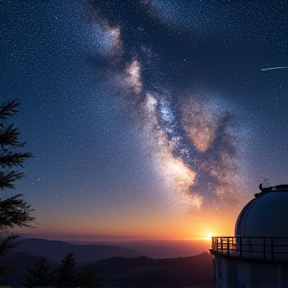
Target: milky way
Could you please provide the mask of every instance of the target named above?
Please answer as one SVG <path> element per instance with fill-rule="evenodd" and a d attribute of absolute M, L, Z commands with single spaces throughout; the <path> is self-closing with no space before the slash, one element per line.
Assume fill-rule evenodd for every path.
<path fill-rule="evenodd" d="M 136 13 L 142 13 L 138 23 L 124 23 L 117 13 L 105 13 L 105 5 L 101 11 L 101 3 L 96 3 L 92 25 L 98 27 L 94 36 L 102 38 L 105 47 L 104 51 L 98 50 L 109 64 L 110 76 L 118 90 L 118 94 L 126 100 L 128 112 L 140 129 L 144 140 L 142 144 L 148 149 L 156 169 L 166 183 L 173 186 L 178 195 L 184 196 L 190 206 L 198 209 L 204 206 L 217 207 L 235 202 L 237 164 L 239 155 L 237 127 L 234 113 L 227 103 L 221 99 L 221 95 L 214 96 L 205 91 L 201 91 L 189 88 L 182 89 L 178 83 L 167 82 L 168 75 L 172 73 L 179 74 L 189 73 L 189 69 L 193 70 L 193 62 L 188 64 L 188 68 L 184 65 L 186 72 L 173 64 L 173 57 L 180 51 L 170 52 L 170 56 L 155 45 L 150 33 L 154 34 L 155 30 L 162 33 L 156 37 L 166 37 L 167 49 L 179 50 L 171 40 L 176 32 L 172 32 L 160 23 L 151 11 L 151 5 L 144 1 L 139 4 L 133 4 L 131 9 Z M 171 57 L 172 66 L 163 65 L 162 59 Z M 180 45 L 189 50 L 190 41 L 178 45 Z M 152 27 L 143 24 L 149 20 L 154 22 Z M 124 5 L 120 5 L 120 9 L 129 9 Z M 185 54 L 181 60 L 185 62 Z"/>

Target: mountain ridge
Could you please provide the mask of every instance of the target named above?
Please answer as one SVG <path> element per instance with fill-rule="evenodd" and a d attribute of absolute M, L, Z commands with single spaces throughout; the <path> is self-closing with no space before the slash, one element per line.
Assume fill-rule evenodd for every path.
<path fill-rule="evenodd" d="M 116 256 L 123 257 L 131 258 L 135 258 L 141 256 L 141 253 L 135 250 L 114 245 L 77 245 L 57 240 L 51 240 L 32 238 L 28 238 L 21 241 L 18 246 L 15 250 L 15 252 L 26 252 L 33 255 L 38 256 L 42 256 L 53 262 L 58 263 L 68 254 L 71 253 L 73 254 L 76 261 L 80 263 L 83 262 L 91 262 Z"/>

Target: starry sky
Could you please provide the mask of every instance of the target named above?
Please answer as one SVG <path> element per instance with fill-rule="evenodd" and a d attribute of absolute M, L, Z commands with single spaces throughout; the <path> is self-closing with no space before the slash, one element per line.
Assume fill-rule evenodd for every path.
<path fill-rule="evenodd" d="M 20 114 L 12 120 L 19 126 L 23 140 L 27 141 L 27 149 L 36 156 L 25 163 L 26 178 L 17 182 L 15 192 L 24 193 L 24 199 L 33 206 L 36 219 L 34 229 L 21 230 L 23 234 L 54 239 L 93 240 L 146 239 L 191 239 L 204 237 L 208 234 L 233 234 L 235 220 L 241 209 L 258 191 L 258 184 L 274 185 L 288 183 L 288 38 L 288 1 L 186 0 L 112 0 L 55 0 L 51 1 L 15 0 L 1 0 L 0 5 L 0 91 L 1 101 L 17 97 L 21 100 Z M 4 196 L 10 195 L 12 191 L 3 191 Z"/>

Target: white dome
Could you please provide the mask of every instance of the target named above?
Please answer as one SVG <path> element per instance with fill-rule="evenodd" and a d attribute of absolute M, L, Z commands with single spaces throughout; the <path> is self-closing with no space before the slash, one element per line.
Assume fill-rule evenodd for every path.
<path fill-rule="evenodd" d="M 255 194 L 256 198 L 250 201 L 243 209 L 239 215 L 235 227 L 235 236 L 260 237 L 288 237 L 288 185 L 280 185 L 273 187 L 272 191 Z"/>

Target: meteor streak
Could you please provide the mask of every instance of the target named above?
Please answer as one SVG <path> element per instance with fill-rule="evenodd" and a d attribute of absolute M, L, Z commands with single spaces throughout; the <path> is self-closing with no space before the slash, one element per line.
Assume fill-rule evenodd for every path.
<path fill-rule="evenodd" d="M 284 69 L 288 68 L 288 66 L 281 66 L 277 67 L 265 68 L 261 69 L 261 71 L 267 71 L 271 70 Z"/>

